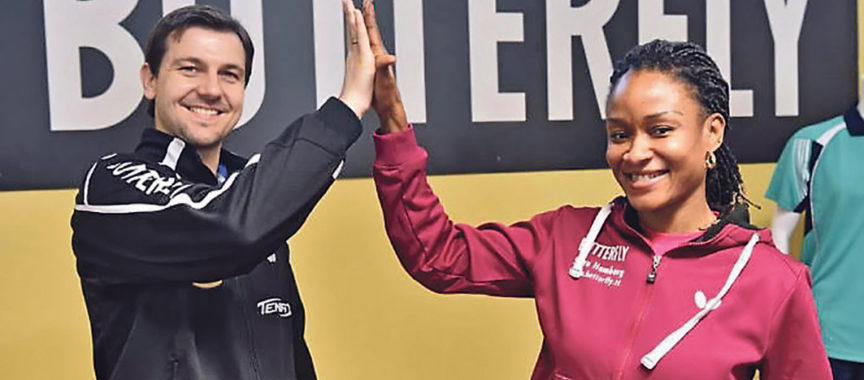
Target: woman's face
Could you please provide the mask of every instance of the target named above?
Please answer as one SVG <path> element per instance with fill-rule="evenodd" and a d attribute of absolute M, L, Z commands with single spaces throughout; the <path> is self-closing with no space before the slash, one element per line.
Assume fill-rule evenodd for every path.
<path fill-rule="evenodd" d="M 691 87 L 669 74 L 650 70 L 628 72 L 621 78 L 610 96 L 607 106 L 607 148 L 606 159 L 616 179 L 633 207 L 640 212 L 674 213 L 684 208 L 705 206 L 706 153 L 717 149 L 722 141 L 725 121 L 719 113 L 706 116 Z"/>

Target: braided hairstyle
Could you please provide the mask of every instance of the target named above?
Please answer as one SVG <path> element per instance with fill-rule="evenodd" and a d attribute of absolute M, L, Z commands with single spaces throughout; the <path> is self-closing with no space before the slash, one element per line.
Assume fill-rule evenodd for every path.
<path fill-rule="evenodd" d="M 610 97 L 621 77 L 629 71 L 649 70 L 665 73 L 685 83 L 693 90 L 692 94 L 699 102 L 706 115 L 718 113 L 726 120 L 726 130 L 729 125 L 729 86 L 722 76 L 716 64 L 700 46 L 689 42 L 673 42 L 662 40 L 655 40 L 635 47 L 628 52 L 624 58 L 616 62 L 614 71 L 610 78 Z M 736 160 L 727 144 L 724 141 L 714 153 L 717 159 L 715 168 L 708 170 L 706 177 L 706 197 L 710 209 L 726 214 L 735 206 L 741 204 L 752 204 L 744 194 L 742 178 Z"/>

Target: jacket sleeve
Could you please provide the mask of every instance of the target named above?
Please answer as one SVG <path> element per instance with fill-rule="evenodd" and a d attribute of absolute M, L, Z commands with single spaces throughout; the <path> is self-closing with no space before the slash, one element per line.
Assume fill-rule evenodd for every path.
<path fill-rule="evenodd" d="M 804 267 L 800 273 L 793 289 L 781 306 L 775 310 L 764 360 L 760 375 L 762 380 L 784 380 L 831 379 L 832 375 L 826 352 L 824 347 L 814 301 L 811 288 L 809 272 Z"/>
<path fill-rule="evenodd" d="M 430 290 L 443 293 L 476 293 L 505 296 L 533 296 L 533 282 L 531 273 L 534 257 L 542 251 L 549 240 L 547 236 L 549 218 L 544 213 L 527 221 L 507 226 L 497 223 L 487 223 L 475 228 L 464 224 L 457 224 L 450 220 L 426 179 L 427 153 L 417 145 L 413 129 L 407 131 L 375 136 L 376 157 L 373 174 L 384 216 L 387 234 L 402 265 L 411 276 Z"/>
<path fill-rule="evenodd" d="M 295 121 L 258 155 L 253 156 L 242 170 L 234 173 L 219 187 L 185 181 L 165 166 L 121 156 L 108 156 L 97 162 L 88 173 L 79 192 L 71 222 L 73 230 L 72 244 L 82 279 L 107 283 L 127 283 L 169 281 L 213 281 L 249 272 L 297 231 L 320 198 L 333 182 L 344 161 L 346 151 L 363 129 L 354 113 L 338 99 L 330 99 L 322 108 Z"/>

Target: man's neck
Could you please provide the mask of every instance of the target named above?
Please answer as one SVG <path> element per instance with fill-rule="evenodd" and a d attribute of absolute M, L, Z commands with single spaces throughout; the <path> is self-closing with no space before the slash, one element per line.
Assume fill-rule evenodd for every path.
<path fill-rule="evenodd" d="M 220 158 L 221 148 L 221 144 L 215 147 L 202 148 L 198 148 L 197 151 L 201 160 L 208 169 L 215 175 L 216 175 Z"/>

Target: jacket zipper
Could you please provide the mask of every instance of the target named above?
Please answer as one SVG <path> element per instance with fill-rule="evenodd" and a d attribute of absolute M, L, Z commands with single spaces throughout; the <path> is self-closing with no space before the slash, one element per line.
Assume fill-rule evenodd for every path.
<path fill-rule="evenodd" d="M 652 286 L 656 280 L 657 272 L 662 256 L 655 254 L 652 259 L 652 268 L 648 275 L 647 280 L 648 285 L 644 293 L 636 319 L 633 324 L 628 340 L 627 348 L 623 355 L 623 359 L 615 375 L 614 379 L 619 380 L 623 377 L 624 370 L 631 357 L 636 337 L 653 294 L 654 285 Z"/>
<path fill-rule="evenodd" d="M 653 284 L 656 280 L 657 273 L 657 269 L 659 266 L 662 256 L 660 255 L 656 255 L 656 253 L 653 257 L 652 267 L 647 277 L 647 281 L 649 284 Z"/>
<path fill-rule="evenodd" d="M 248 298 L 248 292 L 244 283 L 239 279 L 235 279 L 241 294 L 241 315 L 243 318 L 248 338 L 247 342 L 250 356 L 251 365 L 255 379 L 261 380 L 260 366 L 258 360 L 257 353 L 255 347 L 255 342 L 254 333 L 252 327 L 252 322 L 247 310 L 244 307 Z"/>

